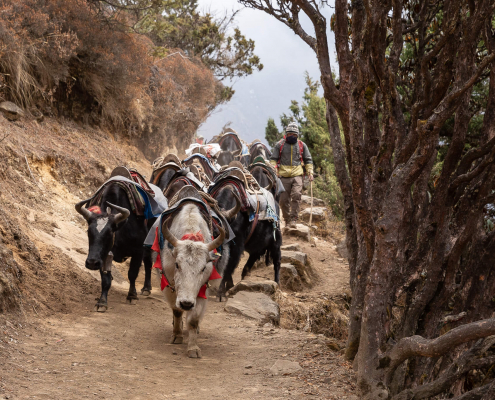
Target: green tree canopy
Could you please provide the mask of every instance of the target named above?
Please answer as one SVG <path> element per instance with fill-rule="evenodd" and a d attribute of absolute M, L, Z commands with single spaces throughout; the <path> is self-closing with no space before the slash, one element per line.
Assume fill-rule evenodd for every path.
<path fill-rule="evenodd" d="M 268 120 L 267 125 L 265 129 L 265 138 L 268 142 L 269 146 L 273 148 L 278 141 L 283 137 L 283 134 L 279 132 L 277 127 L 273 118 L 270 117 Z"/>

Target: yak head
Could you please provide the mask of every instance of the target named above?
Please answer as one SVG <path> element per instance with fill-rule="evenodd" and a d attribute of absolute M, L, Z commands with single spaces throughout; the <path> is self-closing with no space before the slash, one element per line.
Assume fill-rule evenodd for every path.
<path fill-rule="evenodd" d="M 195 306 L 197 296 L 202 286 L 207 283 L 213 269 L 212 261 L 220 257 L 213 251 L 223 243 L 225 236 L 225 232 L 221 227 L 219 236 L 209 243 L 204 243 L 204 238 L 200 231 L 194 234 L 186 234 L 179 240 L 169 231 L 166 220 L 162 227 L 162 232 L 165 239 L 174 247 L 172 255 L 175 260 L 175 266 L 174 277 L 176 296 L 176 307 L 186 311 L 191 309 Z"/>
<path fill-rule="evenodd" d="M 186 311 L 192 309 L 196 304 L 196 298 L 201 288 L 208 280 L 213 270 L 213 266 L 212 262 L 220 256 L 213 251 L 222 244 L 225 237 L 225 231 L 219 227 L 220 235 L 210 243 L 204 243 L 203 235 L 199 232 L 192 234 L 184 235 L 179 241 L 168 229 L 167 222 L 164 222 L 162 230 L 164 238 L 174 247 L 172 254 L 175 260 L 175 268 L 174 275 L 175 289 L 177 296 L 176 307 Z"/>
<path fill-rule="evenodd" d="M 88 228 L 89 250 L 85 265 L 89 270 L 97 270 L 101 269 L 108 254 L 113 248 L 115 232 L 123 226 L 123 222 L 129 217 L 130 213 L 128 209 L 111 204 L 107 202 L 108 207 L 105 212 L 101 212 L 97 213 L 83 207 L 89 200 L 85 200 L 76 204 L 76 211 L 84 217 L 88 223 Z M 112 210 L 116 211 L 116 214 L 112 214 Z"/>

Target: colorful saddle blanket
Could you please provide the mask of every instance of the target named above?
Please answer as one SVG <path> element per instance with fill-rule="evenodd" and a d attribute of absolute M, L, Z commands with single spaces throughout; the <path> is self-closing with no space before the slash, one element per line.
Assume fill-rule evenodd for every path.
<path fill-rule="evenodd" d="M 95 206 L 102 207 L 102 198 L 106 188 L 110 185 L 115 184 L 121 187 L 127 194 L 131 207 L 131 211 L 137 215 L 143 216 L 147 219 L 159 216 L 162 212 L 168 208 L 168 204 L 166 199 L 160 189 L 156 186 L 151 184 L 147 184 L 147 191 L 138 183 L 121 175 L 116 175 L 107 180 L 95 193 L 89 202 L 88 207 Z M 153 194 L 151 196 L 150 190 Z"/>

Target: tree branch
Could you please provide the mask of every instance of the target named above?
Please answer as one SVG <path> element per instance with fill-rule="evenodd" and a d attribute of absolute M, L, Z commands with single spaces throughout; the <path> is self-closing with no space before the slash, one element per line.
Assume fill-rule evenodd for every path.
<path fill-rule="evenodd" d="M 394 396 L 392 400 L 406 400 L 411 399 L 418 400 L 427 399 L 439 394 L 449 389 L 453 383 L 471 370 L 485 368 L 489 367 L 495 363 L 495 356 L 479 359 L 473 359 L 474 355 L 472 351 L 467 351 L 463 357 L 452 364 L 449 369 L 433 382 L 418 386 L 412 389 L 407 389 L 395 396 Z"/>
<path fill-rule="evenodd" d="M 432 357 L 438 357 L 458 346 L 464 343 L 489 336 L 495 334 L 495 318 L 491 318 L 460 326 L 435 339 L 426 339 L 417 335 L 401 339 L 385 356 L 380 359 L 380 365 L 389 369 L 387 375 L 390 377 L 398 366 L 408 359 L 415 356 Z"/>

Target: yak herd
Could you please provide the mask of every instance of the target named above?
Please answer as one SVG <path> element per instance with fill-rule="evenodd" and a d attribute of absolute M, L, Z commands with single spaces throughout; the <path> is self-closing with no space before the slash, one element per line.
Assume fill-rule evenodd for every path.
<path fill-rule="evenodd" d="M 95 306 L 95 311 L 104 312 L 108 309 L 107 295 L 112 283 L 112 262 L 123 262 L 130 257 L 128 276 L 130 284 L 127 301 L 134 304 L 137 299 L 136 278 L 144 261 L 145 277 L 141 295 L 148 296 L 151 292 L 151 272 L 153 267 L 158 268 L 161 275 L 161 288 L 173 312 L 173 330 L 171 343 L 183 343 L 183 313 L 187 311 L 186 326 L 188 333 L 188 357 L 202 357 L 197 342 L 199 325 L 206 308 L 206 288 L 210 280 L 221 279 L 217 294 L 220 300 L 234 284 L 232 276 L 245 250 L 250 255 L 242 271 L 242 279 L 248 275 L 254 263 L 262 257 L 274 266 L 274 280 L 279 283 L 282 238 L 280 224 L 278 200 L 283 187 L 269 162 L 270 150 L 258 140 L 247 146 L 234 131 L 213 138 L 207 145 L 196 146 L 192 154 L 182 160 L 176 154 L 169 154 L 154 161 L 149 182 L 136 170 L 123 167 L 116 167 L 111 176 L 91 197 L 76 204 L 76 210 L 87 220 L 89 248 L 85 268 L 99 271 L 101 278 L 101 295 Z M 212 148 L 218 149 L 212 155 Z"/>

